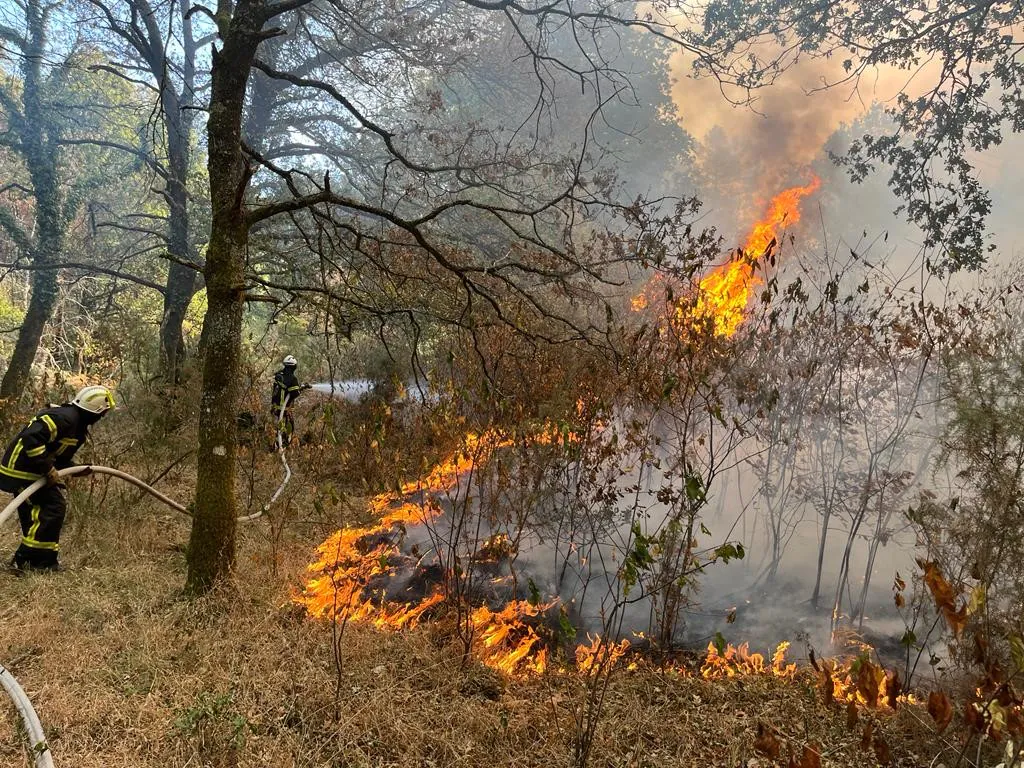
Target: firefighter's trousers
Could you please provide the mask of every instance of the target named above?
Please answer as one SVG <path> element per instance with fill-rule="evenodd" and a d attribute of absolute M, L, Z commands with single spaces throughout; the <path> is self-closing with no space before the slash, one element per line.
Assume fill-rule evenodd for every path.
<path fill-rule="evenodd" d="M 281 444 L 285 447 L 289 447 L 294 428 L 294 421 L 291 413 L 289 409 L 285 407 L 283 418 L 281 416 L 281 408 L 275 405 L 271 410 L 272 416 L 274 420 L 275 434 L 279 433 L 281 437 Z"/>
<path fill-rule="evenodd" d="M 66 512 L 66 503 L 62 485 L 43 487 L 18 507 L 18 511 L 22 532 L 21 544 L 15 554 L 14 561 L 17 566 L 43 569 L 56 567 L 58 561 L 59 539 Z"/>

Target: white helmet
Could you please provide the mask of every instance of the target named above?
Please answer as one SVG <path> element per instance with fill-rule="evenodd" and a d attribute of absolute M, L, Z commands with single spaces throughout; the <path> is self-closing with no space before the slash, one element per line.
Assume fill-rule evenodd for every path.
<path fill-rule="evenodd" d="M 291 355 L 287 355 L 283 361 L 283 365 L 287 367 L 296 367 L 298 363 L 297 359 Z"/>
<path fill-rule="evenodd" d="M 108 410 L 115 407 L 113 393 L 107 387 L 99 385 L 92 385 L 81 389 L 72 400 L 72 404 L 83 410 L 95 414 L 102 415 Z"/>

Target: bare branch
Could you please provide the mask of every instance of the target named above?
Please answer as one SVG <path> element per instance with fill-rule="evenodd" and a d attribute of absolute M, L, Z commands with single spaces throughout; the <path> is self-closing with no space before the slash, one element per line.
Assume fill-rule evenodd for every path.
<path fill-rule="evenodd" d="M 13 263 L 0 263 L 0 268 L 22 271 L 47 271 L 69 269 L 78 269 L 86 272 L 102 274 L 135 283 L 154 290 L 162 294 L 164 293 L 164 287 L 147 279 L 119 271 L 90 264 L 71 262 L 32 264 L 15 262 Z"/>

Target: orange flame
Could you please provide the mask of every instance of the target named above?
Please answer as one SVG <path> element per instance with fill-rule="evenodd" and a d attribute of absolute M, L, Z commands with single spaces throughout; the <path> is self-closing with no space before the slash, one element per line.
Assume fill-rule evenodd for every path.
<path fill-rule="evenodd" d="M 707 275 L 701 280 L 696 308 L 693 313 L 695 318 L 712 318 L 715 335 L 731 337 L 742 323 L 752 291 L 764 282 L 755 271 L 756 263 L 773 248 L 783 227 L 795 225 L 801 219 L 800 204 L 802 199 L 816 191 L 820 185 L 820 179 L 814 177 L 809 185 L 788 188 L 773 197 L 766 215 L 753 226 L 738 257 Z"/>
<path fill-rule="evenodd" d="M 536 617 L 551 608 L 555 604 L 535 605 L 525 601 L 513 600 L 497 613 L 486 606 L 479 607 L 472 612 L 470 619 L 474 632 L 474 644 L 478 656 L 486 665 L 510 675 L 521 673 L 542 673 L 546 670 L 547 653 L 542 640 L 533 627 L 523 621 L 524 618 Z"/>
<path fill-rule="evenodd" d="M 757 263 L 773 250 L 781 235 L 781 230 L 801 220 L 801 201 L 820 187 L 820 179 L 814 176 L 809 184 L 783 190 L 772 199 L 764 216 L 755 223 L 735 257 L 727 263 L 713 270 L 702 278 L 694 295 L 675 302 L 669 318 L 677 333 L 685 335 L 690 328 L 706 328 L 718 336 L 731 337 L 742 323 L 753 291 L 764 282 L 755 270 Z M 641 292 L 632 298 L 631 307 L 634 312 L 642 312 L 652 304 L 656 293 L 665 288 L 663 275 L 654 276 Z"/>
<path fill-rule="evenodd" d="M 750 653 L 748 644 L 744 643 L 739 646 L 727 645 L 721 653 L 713 643 L 709 643 L 705 660 L 700 670 L 702 677 L 709 680 L 738 677 L 748 675 L 770 674 L 776 677 L 790 678 L 795 676 L 797 667 L 795 663 L 786 664 L 785 655 L 790 645 L 787 641 L 778 645 L 774 653 L 770 664 L 766 664 L 764 656 L 759 653 Z"/>
<path fill-rule="evenodd" d="M 403 484 L 399 492 L 381 493 L 370 500 L 368 510 L 379 522 L 366 526 L 339 529 L 317 548 L 318 558 L 307 568 L 312 577 L 308 580 L 302 593 L 295 598 L 313 617 L 371 623 L 380 628 L 398 629 L 415 626 L 428 610 L 443 600 L 443 595 L 435 593 L 414 604 L 376 599 L 364 595 L 371 579 L 394 572 L 389 560 L 401 553 L 395 541 L 408 525 L 424 524 L 440 516 L 441 508 L 433 498 L 426 496 L 418 504 L 407 500 L 415 492 L 438 493 L 448 491 L 456 485 L 460 476 L 479 462 L 486 462 L 494 451 L 512 441 L 492 431 L 482 435 L 467 434 L 461 446 L 420 480 Z"/>
<path fill-rule="evenodd" d="M 587 674 L 614 667 L 630 648 L 630 643 L 628 639 L 624 639 L 617 643 L 604 640 L 600 635 L 591 636 L 589 645 L 580 645 L 576 647 L 575 652 L 576 667 L 581 672 Z"/>
<path fill-rule="evenodd" d="M 376 524 L 339 529 L 317 548 L 318 557 L 308 568 L 310 575 L 301 594 L 293 598 L 315 618 L 366 623 L 379 629 L 396 630 L 413 628 L 446 598 L 440 585 L 417 601 L 387 600 L 383 594 L 368 594 L 372 580 L 393 576 L 401 551 L 398 543 L 407 526 L 429 523 L 443 514 L 439 503 L 430 495 L 452 491 L 467 472 L 485 465 L 497 450 L 512 444 L 512 438 L 493 430 L 480 435 L 467 434 L 459 448 L 421 479 L 403 484 L 399 491 L 376 495 L 368 503 L 368 513 L 378 520 Z M 555 604 L 535 605 L 522 601 L 513 601 L 497 612 L 485 606 L 473 609 L 469 618 L 474 640 L 474 650 L 483 662 L 508 674 L 540 673 L 546 668 L 547 652 L 542 638 L 529 623 Z M 476 556 L 482 559 L 499 559 L 512 553 L 513 545 L 507 536 L 497 535 L 484 542 Z M 577 436 L 547 425 L 530 439 L 539 446 L 574 441 Z M 409 501 L 416 493 L 422 493 L 421 501 Z"/>

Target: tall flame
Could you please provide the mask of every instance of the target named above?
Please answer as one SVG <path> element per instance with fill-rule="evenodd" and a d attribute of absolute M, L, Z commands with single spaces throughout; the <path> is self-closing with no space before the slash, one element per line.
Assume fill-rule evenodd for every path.
<path fill-rule="evenodd" d="M 815 176 L 808 185 L 789 188 L 774 196 L 764 217 L 753 226 L 737 258 L 711 272 L 701 280 L 696 306 L 692 317 L 711 320 L 715 335 L 731 337 L 742 323 L 752 291 L 764 282 L 755 271 L 756 263 L 775 245 L 782 227 L 795 225 L 801 219 L 800 204 L 803 198 L 815 192 L 820 187 L 820 180 Z"/>

